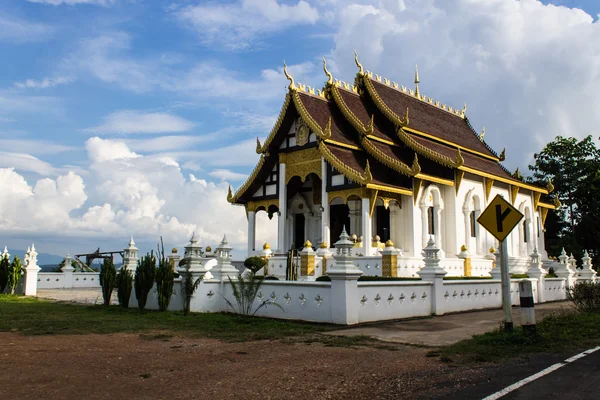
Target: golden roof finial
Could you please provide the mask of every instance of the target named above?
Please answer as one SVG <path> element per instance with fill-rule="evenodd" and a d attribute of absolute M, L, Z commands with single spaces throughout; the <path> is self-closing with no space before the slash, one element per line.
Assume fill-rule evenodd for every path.
<path fill-rule="evenodd" d="M 506 157 L 506 149 L 504 148 L 500 154 L 499 156 L 499 160 L 501 161 L 505 161 Z"/>
<path fill-rule="evenodd" d="M 331 137 L 331 129 L 332 119 L 333 118 L 329 117 L 328 122 L 324 130 L 323 129 L 323 134 L 322 139 L 325 140 L 330 139 Z"/>
<path fill-rule="evenodd" d="M 467 106 L 466 102 L 465 101 L 462 111 L 460 112 L 460 116 L 464 118 L 466 116 Z"/>
<path fill-rule="evenodd" d="M 515 178 L 519 180 L 523 179 L 522 178 L 522 173 L 521 175 L 520 171 L 518 167 L 517 168 L 513 174 L 511 175 Z"/>
<path fill-rule="evenodd" d="M 421 168 L 419 163 L 417 154 L 415 152 L 415 155 L 411 169 L 414 175 L 416 175 L 420 173 L 421 172 Z"/>
<path fill-rule="evenodd" d="M 374 179 L 373 178 L 372 174 L 370 170 L 370 165 L 368 160 L 367 159 L 364 174 L 364 178 L 366 182 L 370 182 Z"/>
<path fill-rule="evenodd" d="M 357 51 L 355 49 L 354 54 L 354 58 L 356 65 L 359 69 L 359 75 L 364 75 L 364 72 L 362 64 L 359 62 L 358 57 Z"/>
<path fill-rule="evenodd" d="M 414 92 L 416 97 L 420 97 L 419 84 L 420 82 L 418 70 L 418 65 L 416 65 L 415 70 L 415 77 L 414 82 L 416 86 L 415 88 L 415 92 Z"/>
<path fill-rule="evenodd" d="M 372 135 L 374 131 L 374 114 L 372 114 L 371 117 L 370 121 L 366 127 L 366 134 L 368 135 Z"/>
<path fill-rule="evenodd" d="M 457 150 L 456 162 L 456 166 L 459 167 L 463 166 L 464 164 L 464 159 L 461 152 L 460 148 L 459 147 Z"/>
<path fill-rule="evenodd" d="M 561 207 L 562 205 L 562 204 L 559 199 L 558 196 L 559 195 L 556 195 L 554 201 L 554 205 L 557 209 Z"/>
<path fill-rule="evenodd" d="M 329 85 L 333 84 L 333 79 L 332 75 L 327 69 L 327 67 L 325 57 L 323 57 L 323 68 L 325 73 L 328 78 L 327 83 Z"/>
<path fill-rule="evenodd" d="M 256 143 L 257 141 L 256 148 L 256 152 L 257 154 L 261 154 L 262 152 L 262 147 L 258 137 L 257 136 Z"/>
<path fill-rule="evenodd" d="M 232 189 L 231 185 L 229 185 L 227 199 L 229 203 L 233 202 L 233 196 Z"/>
<path fill-rule="evenodd" d="M 481 134 L 479 136 L 479 140 L 482 141 L 484 140 L 485 132 L 486 134 L 485 127 L 483 127 Z"/>
<path fill-rule="evenodd" d="M 555 188 L 552 182 L 551 178 L 548 178 L 548 182 L 546 187 L 548 191 L 549 194 L 553 192 Z"/>
<path fill-rule="evenodd" d="M 291 90 L 295 90 L 296 88 L 293 77 L 289 74 L 287 70 L 287 66 L 284 59 L 284 66 L 283 70 L 284 74 L 289 81 L 290 81 L 289 88 Z"/>
<path fill-rule="evenodd" d="M 407 105 L 405 112 L 404 118 L 400 121 L 403 127 L 404 126 L 408 126 L 409 124 L 409 110 Z"/>

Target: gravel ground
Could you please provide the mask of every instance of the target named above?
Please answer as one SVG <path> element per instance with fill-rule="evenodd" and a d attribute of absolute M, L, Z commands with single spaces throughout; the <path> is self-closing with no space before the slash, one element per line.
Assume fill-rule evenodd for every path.
<path fill-rule="evenodd" d="M 227 343 L 216 340 L 162 337 L 158 335 L 118 334 L 106 335 L 24 336 L 17 333 L 0 333 L 0 366 L 0 399 L 153 399 L 387 399 L 440 398 L 470 385 L 489 374 L 489 366 L 479 364 L 475 366 L 444 364 L 436 358 L 426 357 L 428 349 L 394 344 L 379 347 L 327 347 L 320 343 L 285 343 L 274 341 Z"/>

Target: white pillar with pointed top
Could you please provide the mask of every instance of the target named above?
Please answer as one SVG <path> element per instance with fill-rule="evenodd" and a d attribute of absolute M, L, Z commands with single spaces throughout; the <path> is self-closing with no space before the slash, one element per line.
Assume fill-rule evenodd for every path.
<path fill-rule="evenodd" d="M 564 248 L 563 248 L 559 257 L 559 263 L 555 265 L 555 274 L 560 278 L 564 278 L 566 281 L 566 285 L 569 289 L 573 284 L 573 276 L 575 275 L 575 271 L 571 267 L 571 262 L 569 261 L 569 257 L 566 252 Z"/>
<path fill-rule="evenodd" d="M 425 266 L 420 270 L 417 273 L 423 281 L 428 281 L 434 283 L 431 292 L 431 313 L 437 315 L 442 315 L 444 312 L 444 291 L 443 278 L 447 273 L 440 265 L 440 259 L 438 255 L 440 249 L 435 244 L 433 237 L 430 237 L 426 247 L 423 250 L 422 254 L 424 258 Z"/>
<path fill-rule="evenodd" d="M 37 284 L 38 274 L 41 269 L 37 264 L 37 253 L 33 243 L 31 247 L 27 253 L 27 264 L 25 268 L 24 295 L 29 296 L 36 296 L 37 292 Z"/>
<path fill-rule="evenodd" d="M 592 267 L 591 258 L 586 250 L 582 259 L 583 267 L 579 275 L 583 279 L 588 280 L 594 282 L 597 278 L 596 270 L 595 272 Z"/>
<path fill-rule="evenodd" d="M 63 284 L 65 288 L 72 288 L 73 286 L 73 275 L 74 269 L 71 264 L 72 260 L 71 256 L 68 252 L 64 259 L 64 264 L 61 270 L 64 274 L 64 277 Z"/>
<path fill-rule="evenodd" d="M 537 279 L 537 300 L 539 304 L 545 301 L 544 298 L 545 282 L 544 278 L 547 274 L 547 272 L 542 266 L 541 256 L 538 251 L 537 247 L 535 247 L 534 250 L 530 256 L 531 260 L 529 267 L 527 271 L 527 275 L 531 278 Z"/>
<path fill-rule="evenodd" d="M 3 251 L 0 257 L 1 258 L 6 258 L 10 259 L 10 255 L 7 249 L 7 246 L 5 246 Z"/>
<path fill-rule="evenodd" d="M 194 273 L 206 272 L 206 271 L 202 264 L 202 247 L 197 244 L 197 239 L 194 231 L 189 244 L 185 246 L 184 260 L 186 260 L 186 266 L 189 266 L 190 271 Z"/>
<path fill-rule="evenodd" d="M 238 271 L 231 263 L 231 257 L 232 247 L 228 243 L 226 235 L 224 235 L 223 239 L 219 246 L 214 250 L 214 254 L 217 261 L 217 263 L 210 271 L 213 277 L 212 279 L 222 281 L 228 281 L 230 277 L 232 279 L 236 279 L 238 275 Z"/>
<path fill-rule="evenodd" d="M 139 256 L 138 257 L 139 250 L 136 246 L 132 236 L 131 235 L 130 240 L 128 247 L 124 249 L 123 263 L 122 268 L 126 268 L 134 274 L 138 266 Z"/>

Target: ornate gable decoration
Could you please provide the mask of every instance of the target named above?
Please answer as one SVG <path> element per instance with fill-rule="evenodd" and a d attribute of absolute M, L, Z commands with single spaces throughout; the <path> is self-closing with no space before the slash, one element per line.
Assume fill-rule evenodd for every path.
<path fill-rule="evenodd" d="M 309 140 L 310 130 L 306 123 L 305 123 L 301 120 L 299 120 L 297 124 L 296 134 L 295 132 L 296 145 L 301 146 L 303 146 L 307 144 Z"/>

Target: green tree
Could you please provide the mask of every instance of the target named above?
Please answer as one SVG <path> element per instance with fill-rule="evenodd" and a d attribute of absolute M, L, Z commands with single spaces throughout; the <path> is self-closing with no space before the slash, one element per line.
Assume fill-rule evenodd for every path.
<path fill-rule="evenodd" d="M 0 293 L 2 293 L 5 289 L 8 283 L 9 279 L 10 260 L 9 259 L 7 255 L 3 256 L 0 256 Z"/>
<path fill-rule="evenodd" d="M 184 266 L 185 270 L 181 274 L 182 278 L 181 285 L 181 291 L 183 299 L 183 311 L 184 315 L 188 315 L 190 311 L 192 297 L 199 286 L 204 276 L 204 275 L 196 279 L 194 277 L 187 262 L 183 262 L 185 263 L 180 263 L 180 266 Z"/>
<path fill-rule="evenodd" d="M 174 277 L 174 271 L 169 261 L 165 257 L 163 240 L 161 236 L 161 245 L 158 250 L 159 256 L 159 264 L 155 276 L 155 280 L 157 285 L 158 303 L 160 311 L 167 311 L 173 293 Z"/>
<path fill-rule="evenodd" d="M 130 298 L 133 287 L 133 276 L 132 271 L 128 270 L 126 266 L 122 266 L 118 273 L 116 280 L 117 291 L 118 299 L 120 306 L 124 308 L 128 308 Z"/>
<path fill-rule="evenodd" d="M 138 306 L 140 310 L 144 309 L 146 305 L 148 295 L 154 285 L 156 268 L 156 258 L 153 253 L 153 251 L 145 255 L 138 263 L 138 267 L 135 273 L 134 283 L 136 298 L 138 302 Z"/>
<path fill-rule="evenodd" d="M 541 152 L 534 155 L 535 163 L 528 168 L 533 172 L 532 182 L 545 185 L 550 179 L 554 187 L 554 195 L 562 205 L 555 213 L 549 213 L 545 226 L 546 232 L 547 246 L 550 254 L 557 255 L 563 247 L 570 253 L 581 255 L 584 249 L 588 250 L 593 257 L 596 265 L 600 262 L 598 251 L 600 247 L 600 209 L 598 201 L 600 197 L 600 150 L 596 146 L 591 136 L 586 137 L 582 140 L 557 136 L 554 141 L 547 144 Z"/>
<path fill-rule="evenodd" d="M 116 284 L 116 280 L 117 274 L 115 266 L 112 258 L 105 258 L 102 267 L 100 271 L 100 284 L 102 288 L 102 292 L 104 303 L 106 306 L 110 305 L 111 296 Z"/>
<path fill-rule="evenodd" d="M 10 289 L 10 293 L 13 295 L 23 272 L 22 264 L 20 258 L 15 255 L 9 269 L 8 280 L 8 285 Z"/>

